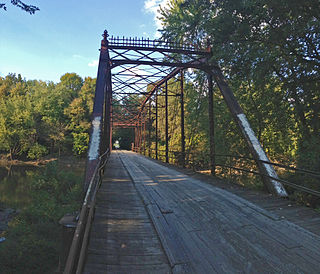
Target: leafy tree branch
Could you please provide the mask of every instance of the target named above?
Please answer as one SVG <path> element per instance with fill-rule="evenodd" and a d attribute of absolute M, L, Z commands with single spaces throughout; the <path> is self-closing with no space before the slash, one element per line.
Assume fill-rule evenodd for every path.
<path fill-rule="evenodd" d="M 37 6 L 26 4 L 23 2 L 19 0 L 11 0 L 11 4 L 18 7 L 27 12 L 31 14 L 34 14 L 35 12 L 40 10 Z M 4 9 L 6 12 L 7 8 L 6 3 L 0 3 L 0 9 Z"/>

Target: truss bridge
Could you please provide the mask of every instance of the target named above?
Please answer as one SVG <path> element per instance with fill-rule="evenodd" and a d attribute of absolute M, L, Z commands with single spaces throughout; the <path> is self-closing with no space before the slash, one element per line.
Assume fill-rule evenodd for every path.
<path fill-rule="evenodd" d="M 288 199 L 288 187 L 320 197 L 320 193 L 289 182 L 280 178 L 275 170 L 276 163 L 271 162 L 262 147 L 218 64 L 212 58 L 212 48 L 168 41 L 109 36 L 105 30 L 101 45 L 84 187 L 84 199 L 64 268 L 64 273 L 320 273 L 320 215 L 313 210 L 296 204 Z M 213 176 L 218 168 L 224 166 L 217 161 L 217 157 L 234 157 L 229 155 L 219 155 L 215 153 L 215 136 L 213 98 L 213 85 L 218 88 L 238 128 L 242 138 L 246 141 L 250 155 L 249 160 L 256 165 L 257 171 L 246 170 L 260 176 L 265 188 L 265 192 L 249 190 Z M 210 175 L 204 175 L 191 170 L 199 155 L 190 154 L 187 145 L 185 123 L 186 78 L 196 71 L 205 76 L 207 89 L 205 93 L 208 101 L 208 129 L 210 140 L 206 153 Z M 131 151 L 113 149 L 112 132 L 124 128 L 129 129 L 133 134 Z M 179 147 L 170 147 L 171 127 L 179 128 Z M 174 117 L 180 122 L 176 124 L 169 120 L 169 102 L 175 102 Z M 224 165 L 225 168 L 244 172 L 244 169 Z M 320 176 L 310 171 L 300 171 L 313 176 Z M 164 126 L 160 128 L 160 118 Z"/>

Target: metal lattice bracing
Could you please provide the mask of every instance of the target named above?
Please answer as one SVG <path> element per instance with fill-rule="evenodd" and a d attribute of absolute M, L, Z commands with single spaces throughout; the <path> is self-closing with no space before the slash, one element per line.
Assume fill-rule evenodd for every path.
<path fill-rule="evenodd" d="M 203 69 L 206 64 L 206 60 L 211 54 L 207 51 L 198 50 L 190 46 L 185 46 L 166 41 L 133 38 L 115 37 L 108 38 L 106 33 L 105 37 L 110 58 L 110 67 L 112 71 L 113 112 L 112 121 L 114 127 L 119 127 L 132 125 L 133 126 L 139 122 L 141 111 L 137 112 L 137 106 L 141 106 L 140 110 L 152 95 L 156 86 L 164 82 L 163 79 L 171 78 L 183 68 L 194 68 Z"/>
<path fill-rule="evenodd" d="M 146 128 L 147 120 L 151 121 L 151 106 L 154 110 L 156 129 L 155 135 L 156 143 L 156 156 L 157 158 L 158 130 L 158 96 L 165 94 L 167 101 L 167 95 L 179 96 L 181 109 L 179 114 L 181 118 L 181 146 L 182 166 L 184 166 L 184 153 L 185 149 L 184 138 L 184 117 L 183 70 L 191 68 L 204 71 L 208 76 L 209 121 L 210 135 L 210 145 L 211 169 L 213 174 L 215 169 L 214 152 L 214 136 L 212 94 L 213 90 L 212 81 L 217 85 L 243 137 L 247 141 L 249 149 L 259 168 L 263 180 L 269 191 L 279 196 L 288 196 L 280 181 L 272 179 L 278 177 L 272 165 L 268 164 L 268 159 L 235 97 L 228 85 L 221 70 L 216 64 L 209 62 L 211 55 L 210 49 L 201 50 L 189 45 L 183 45 L 168 41 L 118 37 L 110 37 L 105 30 L 101 44 L 99 64 L 92 124 L 92 131 L 90 139 L 86 180 L 88 181 L 97 160 L 98 155 L 103 153 L 107 148 L 111 149 L 112 127 L 135 127 L 135 146 L 141 149 L 141 144 L 146 145 Z M 167 83 L 172 78 L 179 80 L 181 84 L 181 90 L 175 94 L 168 94 Z M 168 159 L 168 126 L 166 121 L 166 159 Z M 158 93 L 161 88 L 162 92 Z"/>

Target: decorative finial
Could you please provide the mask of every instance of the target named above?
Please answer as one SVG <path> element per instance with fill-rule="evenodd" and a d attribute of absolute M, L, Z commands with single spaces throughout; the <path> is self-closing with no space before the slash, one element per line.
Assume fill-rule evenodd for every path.
<path fill-rule="evenodd" d="M 109 37 L 108 31 L 106 30 L 105 29 L 103 34 L 104 35 L 102 35 L 105 42 L 106 42 L 108 37 Z"/>

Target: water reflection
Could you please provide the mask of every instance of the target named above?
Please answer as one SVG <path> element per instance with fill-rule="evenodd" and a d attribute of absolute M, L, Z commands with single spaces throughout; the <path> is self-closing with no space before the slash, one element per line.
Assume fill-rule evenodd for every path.
<path fill-rule="evenodd" d="M 29 187 L 29 183 L 33 174 L 39 172 L 39 168 L 35 167 L 15 166 L 8 167 L 0 166 L 0 207 L 24 208 L 25 206 L 29 204 L 30 200 Z"/>

